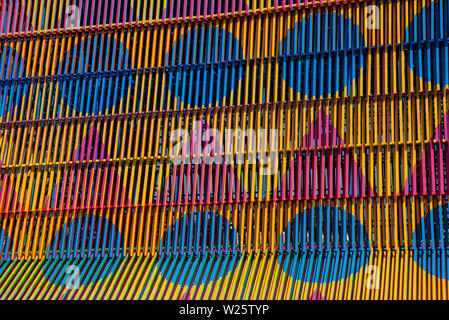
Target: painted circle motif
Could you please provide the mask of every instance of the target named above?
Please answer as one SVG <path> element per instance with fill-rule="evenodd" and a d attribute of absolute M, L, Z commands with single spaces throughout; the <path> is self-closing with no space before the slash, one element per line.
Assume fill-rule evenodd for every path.
<path fill-rule="evenodd" d="M 174 100 L 175 106 L 182 104 L 186 106 L 198 106 L 207 107 L 214 106 L 217 102 L 231 104 L 233 102 L 225 101 L 239 84 L 242 77 L 242 72 L 237 65 L 228 65 L 223 68 L 218 68 L 214 66 L 215 61 L 221 61 L 216 59 L 216 54 L 218 51 L 220 57 L 223 53 L 227 60 L 236 60 L 243 59 L 244 55 L 238 39 L 230 32 L 218 27 L 195 27 L 194 29 L 185 31 L 179 36 L 178 40 L 173 41 L 169 49 L 166 53 L 164 62 L 165 66 L 180 65 L 197 66 L 193 68 L 168 69 L 166 76 L 167 91 Z M 200 64 L 205 66 L 201 68 L 197 67 Z M 188 52 L 182 48 L 189 48 Z M 223 50 L 219 50 L 223 44 Z"/>
<path fill-rule="evenodd" d="M 404 40 L 408 45 L 409 50 L 404 51 L 405 58 L 408 65 L 414 73 L 425 81 L 434 85 L 449 86 L 449 78 L 445 71 L 448 62 L 443 60 L 447 59 L 447 43 L 430 43 L 429 40 L 442 39 L 447 39 L 449 36 L 449 26 L 446 20 L 443 24 L 442 19 L 447 19 L 448 5 L 443 5 L 443 1 L 432 1 L 429 6 L 425 7 L 418 13 L 414 15 L 404 34 Z"/>
<path fill-rule="evenodd" d="M 447 247 L 448 243 L 449 215 L 449 204 L 445 204 L 439 206 L 432 210 L 423 217 L 417 225 L 412 235 L 412 239 L 416 241 L 418 249 L 425 249 Z M 449 263 L 449 257 L 443 253 L 440 254 L 435 251 L 431 255 L 424 251 L 418 255 L 416 254 L 413 255 L 415 261 L 419 267 L 428 273 L 442 279 L 449 280 L 447 269 L 446 269 Z"/>
<path fill-rule="evenodd" d="M 337 207 L 323 206 L 318 206 L 303 211 L 290 220 L 284 230 L 285 235 L 289 234 L 291 239 L 298 239 L 299 244 L 302 239 L 306 239 L 304 232 L 314 239 L 313 243 L 309 243 L 305 248 L 313 251 L 318 249 L 318 245 L 324 245 L 328 237 L 330 245 L 337 246 L 342 251 L 352 245 L 355 247 L 370 247 L 370 243 L 368 235 L 362 224 L 353 215 L 342 209 Z M 301 280 L 302 274 L 297 272 L 286 263 L 282 263 L 282 268 L 285 273 L 297 280 Z M 329 282 L 337 281 L 349 276 L 346 272 L 329 272 Z M 326 236 L 324 227 L 321 232 L 324 237 L 324 241 L 318 239 L 318 232 L 317 227 L 319 218 L 322 223 L 321 226 L 329 226 L 330 234 Z M 352 275 L 356 273 L 364 266 L 359 262 L 351 271 Z M 318 277 L 314 277 L 310 283 L 318 282 Z M 334 236 L 336 231 L 338 241 Z M 310 227 L 313 224 L 314 228 Z"/>
<path fill-rule="evenodd" d="M 281 78 L 286 84 L 290 88 L 302 98 L 306 97 L 311 98 L 322 96 L 334 95 L 338 92 L 343 93 L 345 89 L 350 90 L 354 79 L 358 77 L 364 62 L 364 55 L 362 50 L 357 56 L 353 50 L 365 47 L 365 40 L 358 25 L 349 18 L 345 18 L 339 14 L 319 13 L 309 15 L 289 29 L 280 43 L 278 53 L 281 58 L 279 62 Z M 315 30 L 329 30 L 324 34 Z M 357 85 L 354 92 L 357 93 Z M 336 52 L 331 54 L 330 50 Z M 332 26 L 335 21 L 335 28 Z"/>
<path fill-rule="evenodd" d="M 3 45 L 0 54 L 0 67 L 3 74 L 1 79 L 18 79 L 24 77 L 26 65 L 23 55 L 14 48 L 8 45 Z M 11 100 L 5 105 L 0 102 L 0 117 L 3 117 L 4 114 L 12 112 L 13 108 L 17 108 L 22 103 L 22 98 L 25 94 L 28 86 L 26 83 L 17 83 L 17 82 L 11 85 L 4 85 L 0 86 L 0 97 L 4 90 L 8 90 L 8 95 Z M 26 114 L 23 115 L 25 118 Z"/>
<path fill-rule="evenodd" d="M 98 46 L 96 56 L 95 68 L 92 70 L 85 65 L 86 53 L 80 56 L 79 49 L 80 44 L 72 44 L 71 48 L 65 52 L 57 67 L 57 73 L 66 75 L 71 74 L 106 71 L 104 72 L 113 72 L 110 76 L 103 75 L 97 78 L 90 77 L 77 79 L 60 80 L 59 88 L 61 96 L 67 99 L 67 92 L 64 96 L 64 89 L 68 91 L 67 87 L 71 86 L 71 101 L 69 105 L 64 104 L 62 110 L 56 111 L 63 114 L 57 114 L 57 116 L 65 116 L 66 108 L 69 108 L 69 115 L 75 110 L 75 115 L 82 114 L 103 114 L 117 106 L 117 108 L 127 95 L 127 91 L 131 88 L 132 81 L 128 78 L 133 76 L 132 72 L 129 77 L 116 72 L 123 70 L 132 69 L 134 66 L 130 52 L 125 43 L 117 39 L 110 35 L 100 35 L 96 38 L 90 39 L 92 47 L 95 40 Z M 106 59 L 100 55 L 102 50 L 111 52 Z M 88 55 L 93 57 L 93 51 Z M 101 71 L 99 67 L 101 59 Z M 77 103 L 73 102 L 76 97 Z M 95 94 L 97 94 L 95 102 Z M 86 99 L 90 96 L 90 100 Z"/>
<path fill-rule="evenodd" d="M 60 271 L 56 274 L 49 271 L 43 276 L 52 284 L 60 286 L 66 286 L 65 281 L 60 280 L 66 278 L 66 271 L 68 266 L 75 266 L 79 268 L 81 277 L 83 270 L 83 258 L 78 255 L 79 259 L 75 258 L 73 251 L 77 242 L 79 250 L 82 245 L 83 234 L 86 232 L 87 235 L 85 245 L 89 247 L 91 241 L 92 248 L 96 247 L 98 240 L 99 250 L 99 255 L 101 255 L 101 250 L 106 249 L 109 256 L 112 250 L 116 256 L 122 245 L 123 240 L 117 227 L 105 217 L 91 215 L 88 219 L 79 219 L 78 217 L 63 225 L 56 233 L 47 246 L 47 257 L 53 257 L 60 256 L 61 250 L 66 251 L 70 248 L 72 251 L 68 259 L 66 254 L 64 259 L 58 264 Z M 114 271 L 113 268 L 103 269 L 99 275 L 100 279 L 107 277 L 110 273 Z M 84 274 L 84 280 L 80 278 L 82 286 L 90 284 L 91 279 Z M 88 239 L 91 234 L 95 234 L 92 240 Z"/>
<path fill-rule="evenodd" d="M 188 251 L 190 247 L 192 255 L 197 247 L 200 252 L 220 250 L 229 253 L 232 251 L 232 247 L 235 246 L 236 255 L 234 266 L 240 261 L 241 255 L 237 253 L 241 250 L 241 242 L 237 230 L 231 222 L 221 215 L 210 212 L 197 212 L 185 215 L 174 222 L 168 229 L 160 240 L 159 248 L 165 255 L 168 251 L 175 252 L 173 250 Z M 217 279 L 226 275 L 230 270 L 220 258 L 214 260 L 205 262 L 206 266 L 210 267 L 210 274 L 215 270 L 214 277 Z M 207 277 L 196 274 L 189 283 L 189 285 L 201 285 L 207 283 Z M 165 279 L 170 282 L 176 281 L 177 277 L 174 270 L 171 272 L 159 269 Z M 210 238 L 213 231 L 214 237 L 214 247 L 209 249 Z M 192 242 L 187 242 L 190 235 L 192 236 Z M 186 268 L 189 263 L 186 258 Z M 206 242 L 203 241 L 205 235 Z M 182 238 L 184 235 L 184 243 Z"/>

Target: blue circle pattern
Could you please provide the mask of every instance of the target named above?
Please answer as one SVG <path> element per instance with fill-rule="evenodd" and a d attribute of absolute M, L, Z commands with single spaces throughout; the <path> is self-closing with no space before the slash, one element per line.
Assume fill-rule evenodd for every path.
<path fill-rule="evenodd" d="M 449 14 L 449 6 L 448 1 L 442 1 L 437 2 L 433 2 L 412 18 L 411 23 L 407 27 L 404 36 L 406 45 L 404 46 L 407 50 L 404 52 L 408 66 L 412 69 L 414 73 L 425 81 L 430 82 L 434 85 L 440 85 L 445 86 L 449 85 L 449 76 L 446 71 L 448 62 L 447 57 L 449 30 L 448 18 Z M 447 40 L 440 44 L 440 40 Z M 440 19 L 445 19 L 444 23 Z M 444 29 L 439 27 L 444 25 Z"/>
<path fill-rule="evenodd" d="M 24 59 L 18 51 L 10 46 L 4 44 L 0 53 L 0 67 L 3 67 L 3 73 L 7 70 L 11 70 L 11 74 L 3 77 L 3 80 L 8 79 L 18 79 L 24 76 L 26 67 Z M 20 104 L 20 100 L 25 93 L 28 87 L 27 83 L 16 82 L 16 83 L 9 85 L 0 85 L 0 117 L 4 116 L 6 109 L 10 113 L 14 107 Z M 7 96 L 14 97 L 14 99 L 9 99 L 8 103 L 5 97 Z M 5 91 L 8 87 L 9 92 L 5 94 L 4 89 Z M 12 94 L 14 93 L 20 92 L 20 94 Z M 26 117 L 25 113 L 23 116 Z"/>
<path fill-rule="evenodd" d="M 413 256 L 415 261 L 421 269 L 439 278 L 449 280 L 447 269 L 449 262 L 449 256 L 442 251 L 436 249 L 446 247 L 449 245 L 449 240 L 447 237 L 449 229 L 449 204 L 445 204 L 439 206 L 428 213 L 423 217 L 417 225 L 412 235 L 412 239 L 416 244 L 418 249 L 418 253 L 414 252 Z M 433 250 L 433 254 L 429 254 L 428 249 Z"/>
<path fill-rule="evenodd" d="M 222 245 L 228 253 L 230 247 L 234 246 L 237 251 L 241 251 L 241 242 L 237 230 L 231 222 L 221 215 L 218 215 L 212 212 L 197 212 L 185 215 L 174 222 L 165 233 L 160 242 L 160 250 L 163 248 L 171 248 L 180 244 L 181 242 L 180 234 L 185 230 L 186 239 L 184 243 L 187 250 L 195 247 L 199 249 L 203 252 L 207 250 L 204 246 L 209 244 L 211 231 L 213 230 L 215 247 Z M 205 263 L 204 268 L 208 268 L 215 278 L 219 278 L 227 275 L 231 270 L 221 258 L 205 262 L 205 258 L 198 258 L 203 259 L 201 263 Z M 172 267 L 158 268 L 160 272 L 165 274 L 164 276 L 167 281 L 172 282 L 176 281 L 179 272 L 185 272 L 184 268 L 178 268 L 172 263 Z M 190 280 L 189 285 L 201 285 L 207 282 L 206 276 L 200 275 L 199 272 Z M 237 266 L 242 256 L 237 252 L 234 256 L 229 258 L 234 266 Z M 227 239 L 226 235 L 222 234 L 223 240 L 217 239 L 219 231 L 223 226 L 225 230 L 229 230 L 229 238 Z M 192 243 L 187 243 L 190 231 L 193 237 Z M 210 217 L 207 224 L 204 223 L 205 219 L 210 213 Z M 207 234 L 207 241 L 203 242 L 203 234 Z M 185 268 L 189 262 L 187 258 L 184 265 Z M 195 243 L 195 238 L 199 239 L 200 243 Z M 200 228 L 196 227 L 200 220 Z M 214 249 L 208 248 L 212 251 Z M 191 226 L 195 224 L 193 228 Z M 187 277 L 186 273 L 184 276 Z"/>
<path fill-rule="evenodd" d="M 308 16 L 289 29 L 279 45 L 280 66 L 281 76 L 289 88 L 300 94 L 301 98 L 315 98 L 321 96 L 334 95 L 338 92 L 342 92 L 345 88 L 349 90 L 353 80 L 357 77 L 364 63 L 364 51 L 356 52 L 365 46 L 365 41 L 358 25 L 350 19 L 334 13 L 329 17 L 329 12 Z M 299 59 L 300 72 L 297 69 L 295 57 Z M 331 25 L 335 21 L 336 25 L 335 29 Z M 336 30 L 344 30 L 344 35 Z M 357 85 L 354 91 L 357 95 Z M 329 31 L 321 32 L 328 29 Z"/>
<path fill-rule="evenodd" d="M 197 27 L 192 30 L 187 30 L 185 34 L 181 34 L 180 38 L 173 42 L 165 58 L 165 65 L 170 66 L 178 64 L 183 66 L 177 69 L 167 69 L 167 92 L 172 91 L 171 96 L 175 97 L 177 106 L 181 103 L 185 105 L 212 106 L 221 101 L 231 93 L 238 84 L 242 77 L 242 64 L 238 64 L 219 68 L 214 67 L 210 68 L 203 67 L 199 68 L 198 63 L 205 64 L 213 64 L 216 60 L 220 62 L 220 59 L 215 59 L 214 53 L 219 52 L 221 58 L 221 46 L 224 45 L 224 61 L 238 61 L 243 59 L 243 53 L 238 40 L 229 32 L 219 27 Z M 186 64 L 186 54 L 188 54 L 188 65 L 193 65 L 195 60 L 198 69 L 194 69 L 190 71 L 186 71 L 184 64 Z M 189 52 L 180 52 L 180 47 L 185 48 L 189 48 Z M 176 58 L 180 60 L 176 64 L 175 60 Z"/>
<path fill-rule="evenodd" d="M 107 35 L 94 36 L 84 41 L 91 41 L 91 46 L 95 39 L 100 48 L 98 49 L 97 58 L 102 60 L 102 71 L 106 72 L 110 71 L 114 72 L 109 76 L 104 75 L 96 78 L 92 77 L 71 79 L 67 81 L 60 80 L 60 89 L 63 93 L 69 91 L 64 88 L 71 84 L 71 93 L 72 99 L 77 99 L 77 102 L 70 105 L 69 113 L 73 110 L 77 113 L 88 114 L 94 114 L 103 113 L 118 103 L 126 96 L 126 92 L 131 85 L 132 81 L 133 73 L 127 76 L 118 72 L 127 69 L 132 69 L 133 67 L 129 51 L 125 44 L 111 36 Z M 86 53 L 75 58 L 74 54 L 79 51 L 79 46 L 85 46 L 81 43 L 73 47 L 64 53 L 63 57 L 58 66 L 58 73 L 63 74 L 82 74 L 92 72 L 87 66 L 86 61 L 80 61 L 77 59 L 87 59 Z M 100 54 L 108 49 L 106 48 L 116 48 L 108 51 L 113 52 L 108 55 L 109 60 L 107 70 L 105 68 L 106 61 Z M 61 110 L 57 109 L 57 116 L 60 116 Z M 105 82 L 105 78 L 112 82 L 110 84 Z M 91 97 L 89 102 L 83 97 Z M 78 68 L 82 62 L 82 69 Z M 100 70 L 93 70 L 94 73 Z M 114 65 L 110 64 L 114 61 Z"/>
<path fill-rule="evenodd" d="M 284 231 L 286 235 L 289 234 L 295 237 L 295 230 L 297 227 L 298 233 L 296 237 L 299 243 L 305 235 L 302 232 L 304 227 L 310 235 L 317 232 L 315 228 L 310 227 L 319 225 L 318 218 L 322 222 L 329 224 L 329 228 L 331 235 L 334 231 L 341 236 L 342 235 L 349 238 L 349 243 L 357 244 L 359 246 L 370 247 L 370 243 L 368 235 L 362 224 L 351 214 L 341 208 L 325 206 L 317 206 L 303 211 L 288 222 Z M 287 263 L 283 263 L 282 268 L 285 273 L 297 280 L 301 280 L 301 272 L 297 272 L 289 267 Z M 329 275 L 329 282 L 337 281 L 349 276 L 343 272 L 334 272 Z M 351 271 L 356 274 L 363 266 L 363 262 L 357 264 Z M 339 243 L 340 251 L 344 251 L 348 249 L 349 244 L 343 244 Z M 310 283 L 318 283 L 319 277 L 315 276 Z M 310 248 L 311 252 L 318 250 L 314 248 Z M 280 264 L 282 260 L 278 259 L 277 263 Z M 328 214 L 330 221 L 326 219 Z M 334 243 L 333 246 L 335 247 L 338 245 Z M 281 238 L 279 243 L 282 243 Z M 290 246 L 290 243 L 285 244 Z M 365 258 L 365 263 L 367 262 Z"/>
<path fill-rule="evenodd" d="M 57 231 L 55 235 L 47 246 L 47 257 L 53 257 L 60 256 L 60 249 L 67 250 L 68 242 L 71 241 L 71 250 L 73 250 L 77 241 L 79 250 L 83 235 L 90 222 L 92 228 L 93 216 L 90 216 L 90 221 L 84 219 L 82 223 L 78 217 L 67 223 Z M 65 287 L 67 278 L 70 274 L 66 274 L 67 267 L 71 265 L 79 268 L 80 272 L 80 285 L 87 285 L 93 282 L 92 275 L 83 274 L 83 264 L 85 264 L 83 257 L 75 258 L 72 253 L 68 259 L 66 254 L 64 259 L 59 259 L 60 262 L 55 264 L 55 268 L 46 272 L 44 276 L 50 283 L 58 286 Z M 106 217 L 95 216 L 95 232 L 89 231 L 85 233 L 98 235 L 98 226 L 102 225 L 101 238 L 92 240 L 92 247 L 96 246 L 98 240 L 100 249 L 108 249 L 108 255 L 111 256 L 109 252 L 113 251 L 117 256 L 122 241 L 122 237 L 116 226 L 110 223 Z M 97 279 L 104 279 L 115 270 L 110 262 L 108 267 L 108 261 L 106 261 L 101 271 L 97 269 L 99 273 Z M 56 246 L 58 246 L 59 252 L 54 251 L 50 255 L 50 249 Z M 65 247 L 61 249 L 62 243 L 61 237 L 65 239 Z M 105 236 L 104 226 L 108 226 L 108 230 Z M 89 245 L 89 240 L 86 240 L 86 246 Z M 79 238 L 76 237 L 79 233 Z M 106 237 L 107 241 L 103 238 Z"/>

